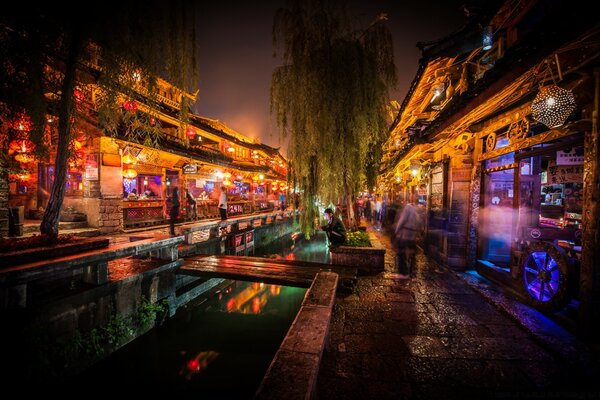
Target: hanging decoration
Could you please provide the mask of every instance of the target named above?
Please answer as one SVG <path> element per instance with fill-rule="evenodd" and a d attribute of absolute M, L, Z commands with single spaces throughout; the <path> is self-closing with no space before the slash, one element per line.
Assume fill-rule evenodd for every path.
<path fill-rule="evenodd" d="M 561 88 L 556 85 L 550 85 L 541 88 L 533 102 L 531 107 L 532 111 L 532 115 L 535 120 L 542 123 L 550 128 L 555 128 L 562 125 L 576 108 L 575 99 L 573 93 L 569 90 Z"/>
<path fill-rule="evenodd" d="M 126 168 L 128 169 L 124 169 L 122 173 L 123 177 L 130 179 L 136 178 L 138 174 L 136 170 L 132 168 Z"/>
<path fill-rule="evenodd" d="M 196 135 L 196 132 L 194 128 L 190 127 L 188 127 L 185 132 L 187 137 L 190 139 L 188 140 L 193 140 Z"/>

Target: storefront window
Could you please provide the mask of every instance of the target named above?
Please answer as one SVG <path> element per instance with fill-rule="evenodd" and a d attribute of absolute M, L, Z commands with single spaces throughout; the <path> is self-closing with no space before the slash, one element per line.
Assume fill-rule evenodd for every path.
<path fill-rule="evenodd" d="M 480 215 L 481 258 L 486 261 L 500 267 L 509 268 L 512 238 L 513 220 L 514 174 L 515 169 L 508 169 L 500 171 L 491 172 L 485 175 L 484 186 L 483 204 Z"/>

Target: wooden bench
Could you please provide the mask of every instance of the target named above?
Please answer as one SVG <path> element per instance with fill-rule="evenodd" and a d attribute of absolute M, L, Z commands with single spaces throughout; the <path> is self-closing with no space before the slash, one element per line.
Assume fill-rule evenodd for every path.
<path fill-rule="evenodd" d="M 31 262 L 6 268 L 0 269 L 0 309 L 26 308 L 27 304 L 27 285 L 32 282 L 59 276 L 70 271 L 81 271 L 83 282 L 95 285 L 101 285 L 108 282 L 108 265 L 109 261 L 127 257 L 149 255 L 154 258 L 170 261 L 178 260 L 178 253 L 177 246 L 184 241 L 182 236 L 176 237 L 165 237 L 151 238 L 113 245 L 106 248 L 88 251 L 76 254 Z"/>
<path fill-rule="evenodd" d="M 319 369 L 324 348 L 328 342 L 329 332 L 338 280 L 338 274 L 330 272 L 319 272 L 315 278 L 306 294 L 300 310 L 270 365 L 255 395 L 255 399 L 271 399 L 275 400 L 284 399 L 309 399 L 314 397 Z"/>

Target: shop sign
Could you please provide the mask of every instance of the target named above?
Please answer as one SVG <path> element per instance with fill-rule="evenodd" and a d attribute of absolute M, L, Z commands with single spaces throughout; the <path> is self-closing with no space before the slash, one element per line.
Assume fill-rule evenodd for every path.
<path fill-rule="evenodd" d="M 99 180 L 98 167 L 98 154 L 89 154 L 86 156 L 85 167 L 85 180 Z"/>
<path fill-rule="evenodd" d="M 183 174 L 196 174 L 198 170 L 198 165 L 194 163 L 188 163 L 183 165 L 182 170 Z"/>
<path fill-rule="evenodd" d="M 556 165 L 583 165 L 584 163 L 583 147 L 576 147 L 568 152 L 562 151 L 557 151 L 556 158 Z"/>
<path fill-rule="evenodd" d="M 243 205 L 241 204 L 231 204 L 233 205 L 228 205 L 228 214 L 232 215 L 236 214 L 240 214 L 243 213 Z"/>
<path fill-rule="evenodd" d="M 583 182 L 583 165 L 557 165 L 553 160 L 549 162 L 547 174 L 547 184 L 557 184 L 573 182 Z"/>

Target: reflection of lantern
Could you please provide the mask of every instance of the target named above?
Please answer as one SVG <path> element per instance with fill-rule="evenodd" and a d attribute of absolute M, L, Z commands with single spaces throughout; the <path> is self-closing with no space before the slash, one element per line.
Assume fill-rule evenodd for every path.
<path fill-rule="evenodd" d="M 554 128 L 563 125 L 566 120 L 575 109 L 576 105 L 574 96 L 572 92 L 554 85 L 542 87 L 533 101 L 531 106 L 533 118 L 542 123 L 550 128 Z"/>
<path fill-rule="evenodd" d="M 132 168 L 128 168 L 124 170 L 123 170 L 122 174 L 124 178 L 132 179 L 136 177 L 137 177 L 138 174 L 136 170 Z"/>
<path fill-rule="evenodd" d="M 196 136 L 196 131 L 192 127 L 188 127 L 185 132 L 187 137 L 191 140 Z"/>

